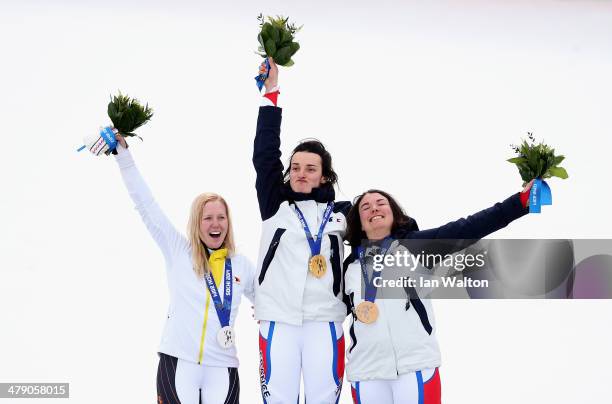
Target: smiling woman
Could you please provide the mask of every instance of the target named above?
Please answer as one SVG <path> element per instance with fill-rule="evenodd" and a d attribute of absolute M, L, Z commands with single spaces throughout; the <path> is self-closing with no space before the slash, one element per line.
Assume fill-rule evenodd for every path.
<path fill-rule="evenodd" d="M 195 198 L 192 204 L 186 238 L 178 232 L 157 204 L 144 180 L 141 176 L 123 138 L 117 134 L 118 145 L 116 157 L 124 183 L 144 223 L 165 257 L 170 293 L 170 305 L 160 347 L 157 380 L 158 402 L 166 404 L 194 404 L 200 402 L 216 404 L 239 403 L 239 393 L 238 363 L 233 326 L 243 294 L 253 301 L 254 268 L 246 258 L 235 253 L 231 218 L 227 202 L 220 196 L 213 193 L 204 193 Z"/>
<path fill-rule="evenodd" d="M 400 206 L 390 194 L 380 190 L 368 190 L 356 198 L 347 218 L 347 238 L 354 252 L 345 260 L 345 292 L 349 299 L 353 315 L 350 327 L 351 345 L 347 352 L 347 378 L 351 382 L 353 401 L 357 404 L 383 403 L 406 404 L 441 404 L 441 384 L 438 369 L 441 362 L 431 299 L 421 299 L 415 287 L 425 285 L 411 285 L 410 280 L 393 280 L 392 284 L 384 284 L 375 272 L 389 270 L 386 258 L 380 268 L 375 267 L 374 256 L 387 257 L 407 252 L 402 239 L 419 239 L 424 252 L 431 254 L 456 252 L 479 239 L 504 227 L 513 221 L 527 214 L 527 197 L 531 182 L 521 193 L 517 193 L 504 201 L 464 219 L 460 219 L 437 228 L 419 231 L 415 221 L 406 215 Z M 384 286 L 405 288 L 406 300 L 377 296 L 377 289 Z M 435 239 L 465 239 L 457 248 L 431 241 Z"/>
<path fill-rule="evenodd" d="M 204 193 L 195 198 L 192 204 L 191 212 L 188 226 L 188 230 L 192 247 L 192 259 L 194 263 L 194 269 L 198 275 L 203 277 L 210 268 L 209 261 L 212 250 L 217 250 L 222 247 L 226 248 L 230 255 L 234 253 L 234 240 L 229 211 L 229 208 L 225 200 L 219 195 L 212 193 Z"/>

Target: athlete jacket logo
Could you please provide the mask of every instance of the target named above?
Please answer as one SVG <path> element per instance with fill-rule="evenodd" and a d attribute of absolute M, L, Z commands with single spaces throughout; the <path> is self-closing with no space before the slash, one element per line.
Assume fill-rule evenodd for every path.
<path fill-rule="evenodd" d="M 240 285 L 241 281 L 239 277 L 238 276 L 234 276 L 234 280 L 236 284 Z"/>

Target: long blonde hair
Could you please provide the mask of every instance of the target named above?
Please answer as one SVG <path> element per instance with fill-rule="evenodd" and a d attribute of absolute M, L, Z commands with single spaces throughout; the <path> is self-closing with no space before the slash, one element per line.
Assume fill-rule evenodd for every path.
<path fill-rule="evenodd" d="M 231 217 L 229 208 L 227 203 L 220 195 L 213 193 L 204 193 L 197 196 L 194 200 L 191 207 L 191 211 L 187 228 L 187 232 L 192 250 L 192 258 L 194 270 L 199 277 L 203 277 L 210 270 L 209 263 L 210 254 L 207 247 L 202 240 L 200 232 L 200 225 L 203 214 L 203 209 L 206 203 L 214 201 L 218 201 L 222 202 L 226 209 L 228 226 L 226 236 L 222 246 L 227 249 L 227 256 L 230 257 L 234 254 L 235 250 Z"/>

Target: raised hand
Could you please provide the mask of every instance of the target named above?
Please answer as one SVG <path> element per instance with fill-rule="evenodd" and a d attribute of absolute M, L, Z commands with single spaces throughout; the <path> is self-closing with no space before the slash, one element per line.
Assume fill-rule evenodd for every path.
<path fill-rule="evenodd" d="M 278 68 L 276 64 L 273 59 L 274 58 L 269 57 L 268 59 L 270 67 L 268 74 L 268 78 L 265 80 L 264 85 L 266 89 L 266 93 L 270 92 L 273 89 L 278 86 Z M 265 72 L 266 68 L 265 60 L 260 67 L 260 72 Z"/>

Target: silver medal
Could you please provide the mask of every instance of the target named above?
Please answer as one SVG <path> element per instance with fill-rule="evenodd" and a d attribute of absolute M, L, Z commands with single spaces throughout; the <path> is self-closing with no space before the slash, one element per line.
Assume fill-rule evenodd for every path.
<path fill-rule="evenodd" d="M 227 349 L 231 348 L 234 344 L 234 332 L 231 326 L 223 326 L 217 334 L 217 341 L 222 348 Z"/>

